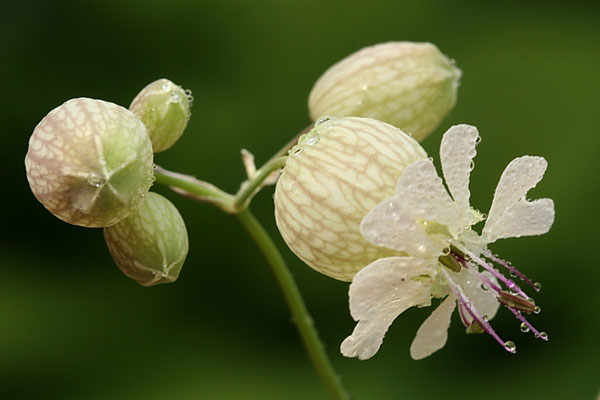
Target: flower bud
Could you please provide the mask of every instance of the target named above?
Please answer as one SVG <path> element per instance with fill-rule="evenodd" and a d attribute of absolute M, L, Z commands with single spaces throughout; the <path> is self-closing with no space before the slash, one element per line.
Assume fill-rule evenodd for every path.
<path fill-rule="evenodd" d="M 313 120 L 325 115 L 334 116 L 356 116 L 374 118 L 393 125 L 412 135 L 419 142 L 431 133 L 453 107 L 456 101 L 456 94 L 461 71 L 454 66 L 454 62 L 445 57 L 434 44 L 426 43 L 398 42 L 388 42 L 364 48 L 352 54 L 331 67 L 318 79 L 309 96 L 309 111 Z"/>
<path fill-rule="evenodd" d="M 104 229 L 104 236 L 109 250 L 117 266 L 128 276 L 144 286 L 151 286 L 161 283 L 170 283 L 177 279 L 188 252 L 188 239 L 187 232 L 183 219 L 176 208 L 170 201 L 158 194 L 149 192 L 135 212 L 124 220 L 114 225 Z"/>
<path fill-rule="evenodd" d="M 68 101 L 50 112 L 36 127 L 29 141 L 29 147 L 25 160 L 28 181 L 35 197 L 55 216 L 68 223 L 86 227 L 105 227 L 116 223 L 128 216 L 137 206 L 141 198 L 149 189 L 153 181 L 153 157 L 151 144 L 144 126 L 138 118 L 128 110 L 113 103 L 86 98 L 77 98 Z"/>
<path fill-rule="evenodd" d="M 185 91 L 179 86 L 167 79 L 160 79 L 147 85 L 134 99 L 129 108 L 136 115 L 140 118 L 146 127 L 152 143 L 153 149 L 155 153 L 166 150 L 172 146 L 181 136 L 187 124 L 190 115 L 191 99 L 191 92 Z"/>
<path fill-rule="evenodd" d="M 379 203 L 393 194 L 396 182 L 406 166 L 427 155 L 417 142 L 398 128 L 376 120 L 356 117 L 340 118 L 321 118 L 313 129 L 299 139 L 298 145 L 293 147 L 276 187 L 275 196 L 275 215 L 277 225 L 286 243 L 295 254 L 316 271 L 337 279 L 349 281 L 361 269 L 376 259 L 396 254 L 390 250 L 372 245 L 363 238 L 359 226 L 364 216 Z"/>

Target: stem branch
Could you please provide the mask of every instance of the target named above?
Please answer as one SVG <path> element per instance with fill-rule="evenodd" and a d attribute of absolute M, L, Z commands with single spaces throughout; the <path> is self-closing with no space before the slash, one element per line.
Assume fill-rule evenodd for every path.
<path fill-rule="evenodd" d="M 249 234 L 258 246 L 267 260 L 281 288 L 290 309 L 304 345 L 317 372 L 333 399 L 346 400 L 350 398 L 343 388 L 341 382 L 328 358 L 297 286 L 279 251 L 265 230 L 248 208 L 236 215 Z"/>

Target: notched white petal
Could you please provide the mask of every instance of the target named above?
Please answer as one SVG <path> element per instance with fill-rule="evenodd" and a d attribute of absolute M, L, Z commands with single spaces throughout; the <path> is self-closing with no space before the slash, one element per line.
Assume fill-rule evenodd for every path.
<path fill-rule="evenodd" d="M 488 216 L 486 226 L 493 226 L 497 224 L 499 219 L 520 200 L 524 198 L 528 191 L 536 186 L 543 176 L 547 166 L 547 162 L 543 157 L 528 156 L 524 156 L 515 159 L 507 166 L 502 175 L 496 188 L 493 201 Z"/>
<path fill-rule="evenodd" d="M 360 226 L 361 232 L 364 238 L 371 243 L 377 246 L 384 247 L 405 252 L 412 255 L 425 256 L 438 252 L 440 245 L 435 243 L 430 240 L 422 226 L 418 223 L 417 219 L 410 209 L 407 209 L 404 199 L 394 196 L 382 202 L 372 209 L 363 219 Z"/>
<path fill-rule="evenodd" d="M 396 317 L 407 309 L 413 306 L 430 304 L 429 285 L 425 284 L 418 280 L 405 280 L 394 292 L 394 296 L 390 296 L 389 293 L 382 294 L 382 290 L 378 290 L 379 295 L 378 300 L 389 299 L 385 302 L 373 302 L 374 298 L 370 297 L 367 293 L 361 293 L 361 297 L 366 295 L 366 302 L 370 302 L 375 306 L 371 307 L 357 306 L 354 308 L 362 311 L 353 313 L 353 317 L 360 315 L 360 319 L 352 334 L 343 341 L 340 348 L 343 355 L 347 357 L 357 357 L 363 360 L 372 357 L 378 350 L 389 327 Z M 385 283 L 385 278 L 379 277 L 374 277 L 377 281 L 384 282 L 383 285 L 390 288 L 389 282 Z M 351 310 L 353 295 L 351 286 Z"/>
<path fill-rule="evenodd" d="M 463 213 L 467 224 L 477 223 L 476 214 L 472 213 L 469 203 L 470 194 L 469 187 L 469 181 L 472 168 L 472 161 L 476 154 L 475 148 L 479 139 L 479 134 L 477 128 L 469 125 L 463 124 L 452 126 L 443 136 L 440 148 L 440 159 L 445 180 L 449 190 L 453 198 Z"/>
<path fill-rule="evenodd" d="M 418 330 L 410 348 L 410 354 L 413 359 L 418 360 L 427 357 L 444 346 L 447 340 L 447 331 L 451 321 L 451 317 L 456 305 L 456 297 L 453 295 L 449 295 L 431 314 L 423 323 Z"/>
<path fill-rule="evenodd" d="M 430 285 L 425 282 L 418 282 L 413 279 L 423 274 L 430 274 L 437 264 L 437 260 L 414 257 L 390 257 L 376 260 L 358 272 L 355 276 L 349 288 L 349 298 L 350 312 L 354 320 L 366 318 L 373 310 L 386 303 L 405 298 L 417 294 L 412 292 L 417 289 L 428 293 Z M 418 287 L 413 284 L 419 283 Z"/>
<path fill-rule="evenodd" d="M 524 236 L 539 235 L 547 233 L 552 225 L 554 220 L 554 202 L 550 199 L 539 199 L 531 202 L 522 198 L 497 219 L 487 223 L 483 231 L 483 238 L 487 243 L 491 243 L 499 239 Z"/>
<path fill-rule="evenodd" d="M 441 178 L 439 178 L 432 162 L 426 158 L 415 162 L 406 168 L 400 177 L 397 183 L 395 196 L 403 200 L 403 204 L 413 215 L 424 220 L 431 221 L 447 226 L 452 235 L 456 236 L 459 230 L 463 228 L 464 224 L 460 219 L 460 212 L 456 205 L 444 187 Z"/>
<path fill-rule="evenodd" d="M 469 299 L 480 314 L 490 320 L 495 316 L 500 305 L 495 294 L 496 292 L 467 271 L 463 269 L 460 273 L 450 273 L 455 281 L 462 289 L 465 296 Z M 500 286 L 497 280 L 489 271 L 485 271 L 480 274 L 497 286 Z M 469 324 L 473 321 L 469 313 L 464 313 L 464 317 L 467 319 L 466 323 Z"/>

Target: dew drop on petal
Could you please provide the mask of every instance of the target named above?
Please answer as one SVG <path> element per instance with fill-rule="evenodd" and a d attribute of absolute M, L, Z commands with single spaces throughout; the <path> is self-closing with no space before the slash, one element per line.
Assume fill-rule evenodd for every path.
<path fill-rule="evenodd" d="M 489 287 L 484 283 L 481 284 L 481 289 L 485 291 L 488 291 L 489 289 Z"/>
<path fill-rule="evenodd" d="M 445 256 L 449 255 L 451 250 L 450 247 L 445 247 L 442 251 L 442 255 Z"/>
<path fill-rule="evenodd" d="M 474 169 L 475 165 L 474 161 L 472 159 L 469 166 L 469 170 L 473 171 L 472 170 Z"/>
<path fill-rule="evenodd" d="M 548 334 L 545 332 L 540 332 L 540 335 L 539 336 L 543 339 L 547 340 L 548 338 Z"/>
<path fill-rule="evenodd" d="M 520 328 L 521 332 L 526 333 L 528 333 L 530 330 L 529 326 L 525 323 L 522 323 L 520 326 Z"/>

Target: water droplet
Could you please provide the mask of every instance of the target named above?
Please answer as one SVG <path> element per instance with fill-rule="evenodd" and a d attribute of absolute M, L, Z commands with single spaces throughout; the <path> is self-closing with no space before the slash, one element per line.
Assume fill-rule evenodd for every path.
<path fill-rule="evenodd" d="M 194 98 L 192 94 L 191 90 L 187 89 L 186 91 L 185 89 L 185 96 L 187 97 L 189 104 L 190 108 L 192 106 Z"/>
<path fill-rule="evenodd" d="M 445 256 L 449 255 L 451 251 L 450 247 L 445 247 L 442 251 L 442 255 Z"/>
<path fill-rule="evenodd" d="M 293 156 L 297 156 L 301 154 L 302 150 L 303 149 L 299 147 L 294 150 L 293 150 L 292 154 Z"/>
<path fill-rule="evenodd" d="M 510 275 L 512 278 L 513 278 L 517 277 L 517 274 L 512 271 L 511 270 Z"/>
<path fill-rule="evenodd" d="M 170 84 L 167 82 L 166 82 L 162 84 L 162 90 L 164 91 L 168 91 L 170 88 Z"/>
<path fill-rule="evenodd" d="M 489 287 L 484 283 L 481 284 L 481 289 L 485 291 L 488 291 L 489 289 Z"/>
<path fill-rule="evenodd" d="M 480 143 L 482 139 L 481 136 L 477 136 L 476 140 L 475 141 L 476 144 L 479 144 Z"/>
<path fill-rule="evenodd" d="M 525 323 L 523 323 L 525 322 L 521 323 L 520 328 L 521 332 L 526 333 L 528 333 L 530 330 L 529 326 Z"/>
<path fill-rule="evenodd" d="M 433 162 L 434 158 L 433 160 L 433 157 L 428 157 L 429 161 Z"/>
<path fill-rule="evenodd" d="M 535 314 L 539 314 L 541 311 L 541 307 L 539 306 L 535 306 L 533 310 L 533 311 Z"/>
<path fill-rule="evenodd" d="M 319 118 L 315 123 L 315 126 L 317 126 L 321 124 L 330 120 L 331 118 L 327 116 Z"/>
<path fill-rule="evenodd" d="M 543 339 L 548 339 L 548 334 L 545 332 L 540 332 L 540 335 L 539 336 Z"/>
<path fill-rule="evenodd" d="M 469 166 L 469 170 L 473 171 L 472 170 L 474 169 L 475 165 L 474 161 L 472 159 Z"/>
<path fill-rule="evenodd" d="M 170 98 L 171 102 L 179 102 L 180 100 L 180 96 L 177 92 L 173 91 L 172 90 Z"/>
<path fill-rule="evenodd" d="M 482 318 L 483 321 L 488 322 L 488 317 L 487 315 L 483 315 Z"/>
<path fill-rule="evenodd" d="M 536 282 L 535 281 L 534 286 L 538 291 L 541 290 L 541 286 L 542 286 L 540 282 Z"/>
<path fill-rule="evenodd" d="M 510 352 L 515 353 L 516 351 L 516 344 L 512 341 L 506 341 L 504 344 L 505 348 Z"/>
<path fill-rule="evenodd" d="M 455 59 L 449 59 L 449 63 L 453 65 L 456 63 Z"/>
<path fill-rule="evenodd" d="M 318 135 L 314 135 L 306 139 L 306 145 L 311 146 L 312 146 L 317 143 L 320 139 L 320 136 Z"/>
<path fill-rule="evenodd" d="M 483 213 L 481 215 L 482 220 L 486 220 L 487 218 L 487 214 Z"/>
<path fill-rule="evenodd" d="M 512 280 L 507 280 L 506 284 L 509 289 L 512 289 L 516 287 L 517 286 L 515 282 Z"/>
<path fill-rule="evenodd" d="M 104 176 L 101 175 L 94 172 L 90 172 L 87 176 L 87 180 L 89 184 L 97 188 L 105 184 L 106 180 L 105 180 Z"/>

